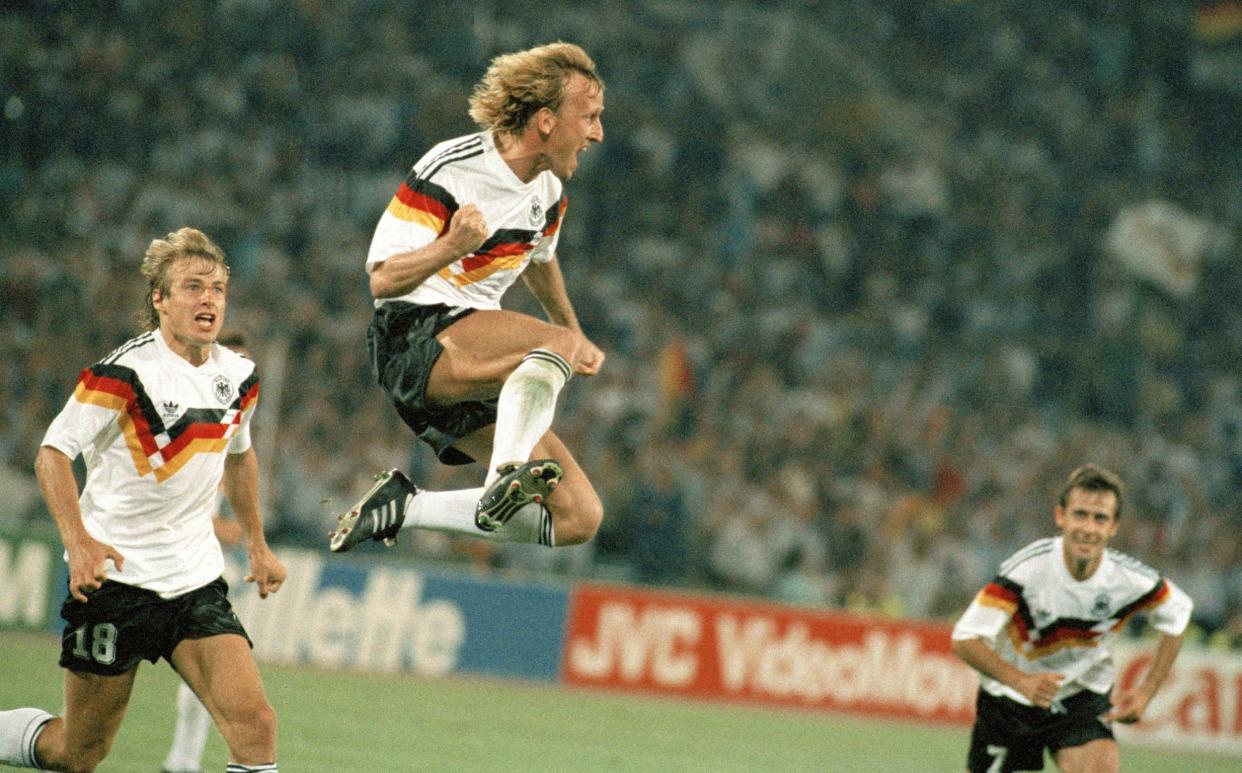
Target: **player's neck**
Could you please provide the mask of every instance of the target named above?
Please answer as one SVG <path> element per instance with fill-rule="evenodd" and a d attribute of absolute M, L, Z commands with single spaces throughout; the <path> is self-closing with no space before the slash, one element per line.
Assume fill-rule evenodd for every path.
<path fill-rule="evenodd" d="M 1100 558 L 1089 559 L 1070 556 L 1063 556 L 1069 573 L 1075 580 L 1082 581 L 1089 579 L 1095 572 L 1098 568 L 1101 560 Z"/>
<path fill-rule="evenodd" d="M 528 183 L 532 180 L 541 172 L 548 168 L 545 155 L 527 141 L 527 132 L 521 135 L 503 134 L 494 134 L 494 140 L 500 157 L 506 163 L 517 178 L 523 183 Z"/>
<path fill-rule="evenodd" d="M 211 344 L 201 345 L 186 340 L 162 328 L 160 333 L 169 349 L 174 353 L 196 367 L 203 365 L 210 357 Z"/>

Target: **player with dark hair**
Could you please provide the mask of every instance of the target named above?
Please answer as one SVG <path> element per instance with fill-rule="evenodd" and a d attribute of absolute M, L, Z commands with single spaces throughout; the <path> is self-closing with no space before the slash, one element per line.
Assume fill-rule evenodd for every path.
<path fill-rule="evenodd" d="M 47 430 L 34 465 L 38 482 L 66 550 L 69 595 L 60 612 L 65 621 L 59 665 L 65 669 L 64 708 L 61 717 L 31 707 L 0 712 L 0 762 L 14 766 L 65 771 L 92 771 L 106 756 L 121 725 L 140 661 L 166 659 L 209 709 L 229 748 L 228 773 L 275 772 L 276 717 L 266 698 L 247 635 L 227 599 L 222 551 L 211 526 L 220 485 L 245 533 L 252 580 L 263 598 L 281 587 L 287 572 L 265 543 L 258 501 L 258 466 L 249 430 L 260 389 L 253 362 L 215 343 L 225 316 L 229 274 L 223 253 L 199 230 L 184 228 L 150 244 L 141 267 L 149 288 L 141 318 L 151 327 L 81 373 L 74 394 Z M 81 453 L 86 463 L 86 483 L 80 494 L 70 462 Z"/>
<path fill-rule="evenodd" d="M 603 139 L 604 86 L 591 59 L 576 45 L 558 42 L 495 58 L 473 92 L 469 113 L 483 131 L 437 144 L 416 163 L 378 223 L 366 262 L 376 312 L 367 334 L 374 374 L 405 423 L 449 465 L 475 461 L 488 466 L 483 488 L 457 491 L 421 492 L 399 469 L 382 473 L 363 498 L 339 518 L 329 548 L 340 553 L 367 539 L 392 540 L 402 527 L 439 529 L 499 540 L 556 545 L 580 544 L 593 537 L 604 514 L 597 493 L 565 445 L 550 429 L 559 391 L 573 374 L 596 375 L 605 354 L 583 334 L 565 288 L 556 252 L 567 204 L 562 185 L 574 175 L 581 151 Z M 501 297 L 520 275 L 542 305 L 550 322 L 501 308 Z"/>
<path fill-rule="evenodd" d="M 1117 474 L 1092 464 L 1074 469 L 1059 493 L 1053 515 L 1062 535 L 1033 542 L 1002 563 L 995 579 L 982 589 L 956 624 L 952 634 L 952 650 L 980 674 L 981 682 L 967 765 L 969 772 L 1042 770 L 1045 749 L 1049 750 L 1060 770 L 1099 773 L 1120 769 L 1120 753 L 1110 725 L 1137 722 L 1172 668 L 1191 615 L 1192 602 L 1181 589 L 1142 562 L 1106 547 L 1118 529 L 1124 490 Z M 1144 681 L 1131 689 L 1113 692 L 1115 675 L 1110 646 L 1115 635 L 1136 614 L 1148 614 L 1160 638 Z"/>

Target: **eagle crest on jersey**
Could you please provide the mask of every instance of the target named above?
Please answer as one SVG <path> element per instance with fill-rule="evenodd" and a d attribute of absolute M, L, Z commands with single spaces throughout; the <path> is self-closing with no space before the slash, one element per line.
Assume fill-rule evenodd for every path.
<path fill-rule="evenodd" d="M 234 388 L 232 383 L 225 375 L 218 375 L 213 379 L 212 387 L 217 401 L 223 405 L 227 405 L 232 399 L 234 392 Z"/>

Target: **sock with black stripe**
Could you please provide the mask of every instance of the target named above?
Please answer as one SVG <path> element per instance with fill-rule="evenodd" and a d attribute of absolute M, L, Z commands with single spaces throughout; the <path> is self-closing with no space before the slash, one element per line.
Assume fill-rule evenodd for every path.
<path fill-rule="evenodd" d="M 0 712 L 0 763 L 16 767 L 39 769 L 35 757 L 35 750 L 37 739 L 49 721 L 55 716 L 38 708 L 20 708 Z"/>
<path fill-rule="evenodd" d="M 493 441 L 493 452 L 484 485 L 489 486 L 497 477 L 496 468 L 505 462 L 527 462 L 535 445 L 551 426 L 557 397 L 561 389 L 573 374 L 568 362 L 557 353 L 544 349 L 535 349 L 528 353 L 505 382 L 498 397 L 497 416 Z"/>

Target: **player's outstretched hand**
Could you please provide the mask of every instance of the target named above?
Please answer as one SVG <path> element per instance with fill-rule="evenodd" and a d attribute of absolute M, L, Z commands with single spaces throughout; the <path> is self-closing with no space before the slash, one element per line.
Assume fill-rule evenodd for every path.
<path fill-rule="evenodd" d="M 251 548 L 249 555 L 251 572 L 243 578 L 247 582 L 254 582 L 261 598 L 266 598 L 269 593 L 277 592 L 281 587 L 287 576 L 287 570 L 267 546 L 263 545 L 257 548 Z"/>

